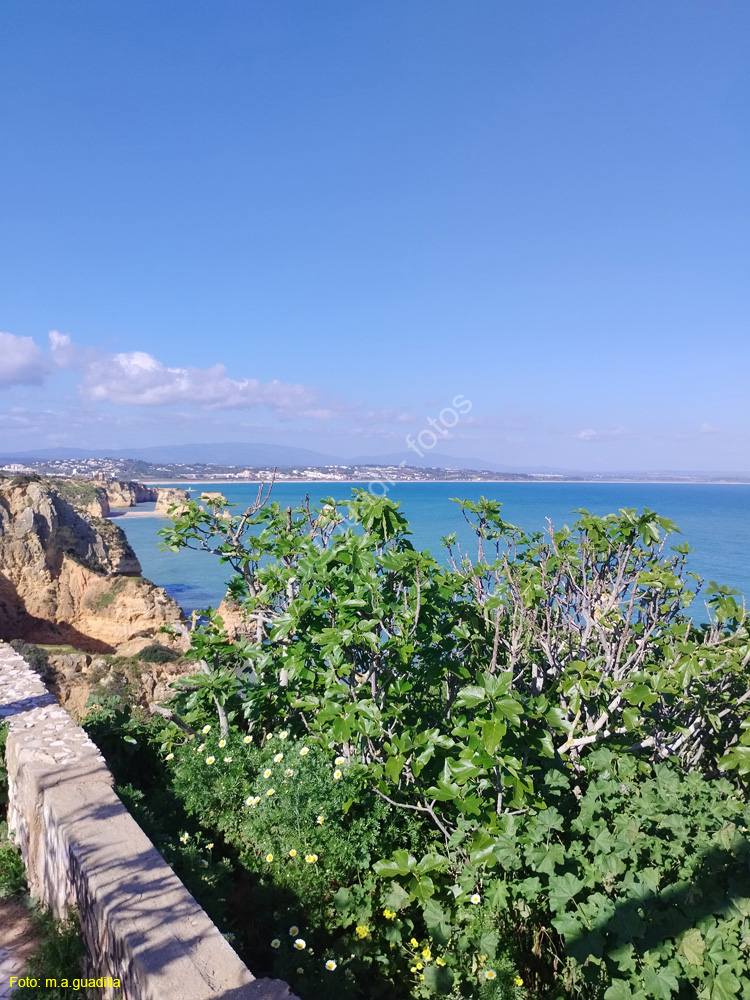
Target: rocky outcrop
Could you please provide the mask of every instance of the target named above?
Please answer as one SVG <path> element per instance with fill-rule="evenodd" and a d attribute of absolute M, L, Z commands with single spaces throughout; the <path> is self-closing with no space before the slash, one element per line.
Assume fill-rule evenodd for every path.
<path fill-rule="evenodd" d="M 155 513 L 167 516 L 171 507 L 176 506 L 178 511 L 188 503 L 190 499 L 190 495 L 186 490 L 172 487 L 156 487 L 155 491 L 157 495 L 156 500 Z"/>
<path fill-rule="evenodd" d="M 153 502 L 158 500 L 158 488 L 149 487 L 142 483 L 133 481 L 113 481 L 106 483 L 106 491 L 111 507 L 131 507 L 143 502 Z"/>
<path fill-rule="evenodd" d="M 123 532 L 112 522 L 75 508 L 65 496 L 70 496 L 70 483 L 27 476 L 0 480 L 0 638 L 17 638 L 44 644 L 67 644 L 91 652 L 110 652 L 137 637 L 155 637 L 160 626 L 181 620 L 179 605 L 160 588 L 141 577 L 141 567 Z"/>

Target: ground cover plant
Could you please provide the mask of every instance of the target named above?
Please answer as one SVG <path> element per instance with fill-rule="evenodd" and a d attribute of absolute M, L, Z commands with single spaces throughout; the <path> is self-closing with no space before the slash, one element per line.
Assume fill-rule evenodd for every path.
<path fill-rule="evenodd" d="M 164 532 L 165 545 L 176 551 L 187 544 L 213 551 L 234 570 L 229 593 L 244 609 L 247 635 L 231 642 L 213 611 L 191 633 L 196 675 L 176 685 L 175 723 L 160 729 L 162 777 L 193 820 L 216 835 L 246 873 L 247 919 L 238 928 L 254 968 L 285 977 L 300 996 L 623 998 L 750 997 L 750 861 L 745 783 L 750 767 L 750 655 L 745 613 L 734 592 L 712 584 L 705 592 L 711 621 L 696 625 L 688 612 L 700 582 L 687 570 L 688 546 L 673 543 L 678 528 L 652 511 L 623 510 L 601 518 L 581 510 L 574 525 L 530 535 L 503 521 L 499 504 L 486 500 L 458 505 L 477 535 L 471 558 L 448 536 L 448 564 L 413 548 L 399 505 L 357 490 L 349 500 L 285 510 L 265 501 L 238 515 L 220 496 L 187 505 Z"/>

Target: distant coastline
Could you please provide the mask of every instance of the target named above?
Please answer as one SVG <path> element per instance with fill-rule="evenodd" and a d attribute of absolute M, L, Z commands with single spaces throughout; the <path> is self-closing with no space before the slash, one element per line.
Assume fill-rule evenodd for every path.
<path fill-rule="evenodd" d="M 618 484 L 684 486 L 750 486 L 750 480 L 728 480 L 626 479 L 514 479 L 496 478 L 492 479 L 476 478 L 459 480 L 431 478 L 422 480 L 397 480 L 391 485 L 417 485 L 444 484 L 456 486 L 481 483 L 493 484 L 546 485 L 562 484 L 571 485 L 613 485 Z M 171 480 L 145 480 L 145 486 L 196 486 L 213 487 L 245 485 L 261 485 L 262 481 L 230 479 L 224 480 L 189 479 Z M 362 479 L 305 479 L 280 477 L 276 476 L 275 483 L 288 485 L 295 484 L 310 486 L 323 485 L 365 485 L 374 480 Z M 131 508 L 112 509 L 109 516 L 114 519 L 157 518 L 165 519 L 165 514 L 150 510 L 139 510 Z"/>

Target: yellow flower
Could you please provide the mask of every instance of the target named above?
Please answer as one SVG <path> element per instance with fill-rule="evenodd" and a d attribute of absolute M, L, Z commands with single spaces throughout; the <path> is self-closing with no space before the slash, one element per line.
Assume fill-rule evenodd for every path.
<path fill-rule="evenodd" d="M 268 853 L 266 856 L 266 861 L 269 863 L 273 861 L 274 857 L 272 853 Z"/>
<path fill-rule="evenodd" d="M 296 857 L 297 853 L 296 849 L 291 849 L 289 852 L 289 856 L 293 858 Z"/>
<path fill-rule="evenodd" d="M 283 753 L 279 753 L 274 756 L 274 762 L 280 762 L 283 758 Z"/>
<path fill-rule="evenodd" d="M 325 964 L 326 969 L 330 971 L 334 971 L 337 967 L 337 963 L 333 960 L 328 960 Z"/>
<path fill-rule="evenodd" d="M 226 745 L 226 739 L 221 739 L 218 744 L 219 748 L 224 748 Z"/>
<path fill-rule="evenodd" d="M 364 925 L 358 925 L 355 929 L 356 934 L 361 940 L 368 936 L 369 932 L 368 926 Z"/>
<path fill-rule="evenodd" d="M 391 910 L 387 907 L 383 910 L 383 914 L 388 920 L 395 918 L 396 912 Z"/>
<path fill-rule="evenodd" d="M 422 950 L 422 956 L 425 960 L 429 960 L 431 957 L 431 951 L 429 947 L 429 945 Z"/>
<path fill-rule="evenodd" d="M 211 729 L 211 725 L 207 725 L 203 727 L 202 732 L 204 734 L 208 734 Z"/>
<path fill-rule="evenodd" d="M 410 944 L 413 948 L 417 948 L 418 946 L 418 942 L 413 936 L 410 940 Z"/>
<path fill-rule="evenodd" d="M 271 796 L 275 794 L 275 789 L 271 788 L 267 790 L 266 794 L 267 796 Z"/>
<path fill-rule="evenodd" d="M 317 854 L 308 854 L 305 859 L 307 863 L 316 863 L 318 859 L 318 858 Z"/>
<path fill-rule="evenodd" d="M 517 986 L 523 986 L 523 981 L 521 977 L 517 976 L 514 980 L 514 984 Z"/>
<path fill-rule="evenodd" d="M 206 762 L 208 765 L 212 765 L 215 761 L 215 757 L 211 756 L 210 756 L 206 758 Z"/>
<path fill-rule="evenodd" d="M 272 940 L 271 945 L 272 948 L 277 949 L 281 946 L 281 941 L 277 938 L 276 938 Z"/>
<path fill-rule="evenodd" d="M 253 739 L 252 735 L 247 735 L 243 740 L 244 743 L 247 744 L 251 743 Z"/>
<path fill-rule="evenodd" d="M 486 970 L 484 974 L 486 979 L 491 981 L 495 979 L 496 978 L 496 974 L 494 970 Z"/>
<path fill-rule="evenodd" d="M 333 776 L 334 780 L 339 780 L 342 776 L 342 772 L 338 769 L 334 772 Z"/>
<path fill-rule="evenodd" d="M 422 962 L 417 962 L 416 965 L 416 969 L 419 970 L 423 969 L 423 967 L 424 967 Z"/>
<path fill-rule="evenodd" d="M 441 957 L 437 957 L 439 958 L 436 958 L 436 964 L 439 966 L 444 967 L 446 964 L 445 960 Z"/>
<path fill-rule="evenodd" d="M 317 823 L 318 825 L 322 825 L 324 821 L 324 816 L 320 814 L 317 818 Z"/>

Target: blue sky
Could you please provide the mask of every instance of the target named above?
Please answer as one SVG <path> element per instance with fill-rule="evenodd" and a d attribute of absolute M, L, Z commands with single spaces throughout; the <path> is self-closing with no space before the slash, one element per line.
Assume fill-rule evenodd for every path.
<path fill-rule="evenodd" d="M 59 446 L 105 447 L 238 440 L 294 444 L 344 456 L 405 452 L 404 436 L 418 434 L 459 394 L 472 403 L 434 450 L 529 468 L 750 470 L 749 363 L 750 137 L 750 5 L 739 0 L 631 0 L 619 4 L 590 0 L 262 0 L 155 3 L 151 0 L 4 0 L 0 16 L 0 451 Z"/>

